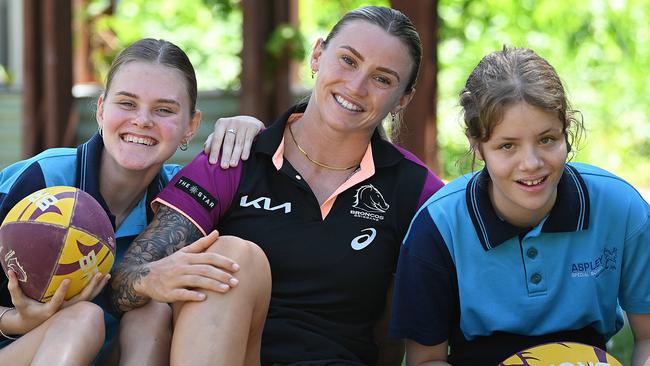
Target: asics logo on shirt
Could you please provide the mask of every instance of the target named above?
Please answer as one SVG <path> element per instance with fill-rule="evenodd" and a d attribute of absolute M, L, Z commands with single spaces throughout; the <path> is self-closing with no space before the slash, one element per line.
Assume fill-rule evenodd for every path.
<path fill-rule="evenodd" d="M 372 243 L 376 236 L 376 230 L 373 228 L 367 228 L 362 230 L 362 232 L 369 232 L 369 234 L 363 234 L 356 237 L 351 241 L 351 245 L 352 249 L 357 250 L 361 250 L 365 248 Z"/>
<path fill-rule="evenodd" d="M 241 198 L 240 203 L 240 207 L 247 207 L 251 206 L 255 208 L 269 211 L 273 211 L 277 210 L 284 209 L 284 213 L 287 214 L 291 212 L 291 203 L 287 202 L 276 206 L 271 206 L 271 199 L 267 197 L 260 197 L 252 201 L 248 201 L 248 195 L 246 195 Z"/>

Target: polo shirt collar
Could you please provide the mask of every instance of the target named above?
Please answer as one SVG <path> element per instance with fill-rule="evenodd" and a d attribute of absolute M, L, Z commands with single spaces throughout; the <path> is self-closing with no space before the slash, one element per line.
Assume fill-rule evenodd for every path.
<path fill-rule="evenodd" d="M 488 190 L 490 178 L 485 168 L 470 179 L 466 188 L 466 202 L 470 217 L 482 246 L 486 251 L 494 248 L 513 237 L 526 234 L 532 228 L 519 228 L 499 218 L 490 200 Z M 579 231 L 588 229 L 589 219 L 589 196 L 587 188 L 582 178 L 575 168 L 567 164 L 558 185 L 558 191 L 556 201 L 547 218 L 543 222 L 541 231 L 551 233 Z"/>
<path fill-rule="evenodd" d="M 109 216 L 114 229 L 115 229 L 115 217 L 108 207 L 106 202 L 100 192 L 99 185 L 100 180 L 99 175 L 99 171 L 101 163 L 101 158 L 104 147 L 102 138 L 97 132 L 87 142 L 77 147 L 77 170 L 75 186 L 89 194 L 99 203 Z M 145 205 L 146 209 L 147 223 L 151 221 L 154 214 L 151 208 L 151 202 L 169 181 L 159 172 L 147 188 Z"/>
<path fill-rule="evenodd" d="M 103 141 L 101 136 L 97 132 L 87 142 L 77 147 L 77 170 L 75 186 L 89 194 L 96 199 L 109 215 L 113 224 L 115 218 L 110 212 L 106 203 L 99 190 L 99 171 L 101 163 L 101 157 L 103 149 Z"/>
<path fill-rule="evenodd" d="M 253 147 L 253 151 L 263 153 L 272 157 L 275 153 L 283 138 L 285 127 L 290 116 L 295 113 L 303 113 L 307 105 L 305 102 L 292 107 L 285 112 L 269 127 L 262 132 L 257 139 L 256 143 Z M 382 137 L 378 130 L 375 130 L 371 139 L 372 153 L 375 167 L 385 167 L 395 165 L 404 158 L 403 154 Z"/>

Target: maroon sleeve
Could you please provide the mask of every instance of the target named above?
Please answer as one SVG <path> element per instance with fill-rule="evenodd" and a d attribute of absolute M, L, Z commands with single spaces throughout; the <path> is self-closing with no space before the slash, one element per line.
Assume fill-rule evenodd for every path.
<path fill-rule="evenodd" d="M 426 168 L 427 172 L 427 176 L 418 201 L 417 210 L 438 190 L 444 186 L 444 182 L 439 178 L 417 157 L 409 151 L 399 146 L 394 145 L 405 157 L 407 159 L 413 162 Z"/>
<path fill-rule="evenodd" d="M 152 204 L 155 208 L 157 204 L 163 204 L 175 210 L 190 220 L 206 235 L 218 225 L 219 220 L 231 205 L 236 194 L 243 169 L 243 164 L 239 164 L 236 168 L 222 169 L 219 164 L 209 164 L 207 155 L 202 152 L 191 162 L 176 174 L 166 187 L 158 196 Z"/>

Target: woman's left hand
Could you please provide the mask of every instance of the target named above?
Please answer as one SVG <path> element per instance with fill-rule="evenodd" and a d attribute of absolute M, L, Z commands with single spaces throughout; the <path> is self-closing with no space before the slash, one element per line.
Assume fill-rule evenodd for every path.
<path fill-rule="evenodd" d="M 254 137 L 264 128 L 264 124 L 259 120 L 250 116 L 236 116 L 227 118 L 220 118 L 215 122 L 214 131 L 207 139 L 204 145 L 204 152 L 209 155 L 209 160 L 210 164 L 216 164 L 218 159 L 220 148 L 221 150 L 221 167 L 225 169 L 229 167 L 234 167 L 238 165 L 240 158 L 244 161 L 248 159 Z"/>

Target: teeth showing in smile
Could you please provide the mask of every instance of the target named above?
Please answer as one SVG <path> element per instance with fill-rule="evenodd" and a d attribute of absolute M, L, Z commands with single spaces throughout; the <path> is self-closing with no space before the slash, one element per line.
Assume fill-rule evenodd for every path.
<path fill-rule="evenodd" d="M 362 108 L 346 100 L 340 96 L 335 94 L 335 98 L 338 103 L 344 108 L 351 111 L 357 112 L 362 111 Z"/>
<path fill-rule="evenodd" d="M 545 176 L 544 178 L 542 178 L 534 180 L 518 180 L 519 183 L 529 186 L 534 186 L 539 184 L 545 180 Z"/>
<path fill-rule="evenodd" d="M 135 143 L 148 146 L 152 146 L 156 144 L 156 142 L 154 139 L 146 137 L 138 137 L 131 135 L 124 135 L 123 138 L 124 141 L 127 142 Z"/>

